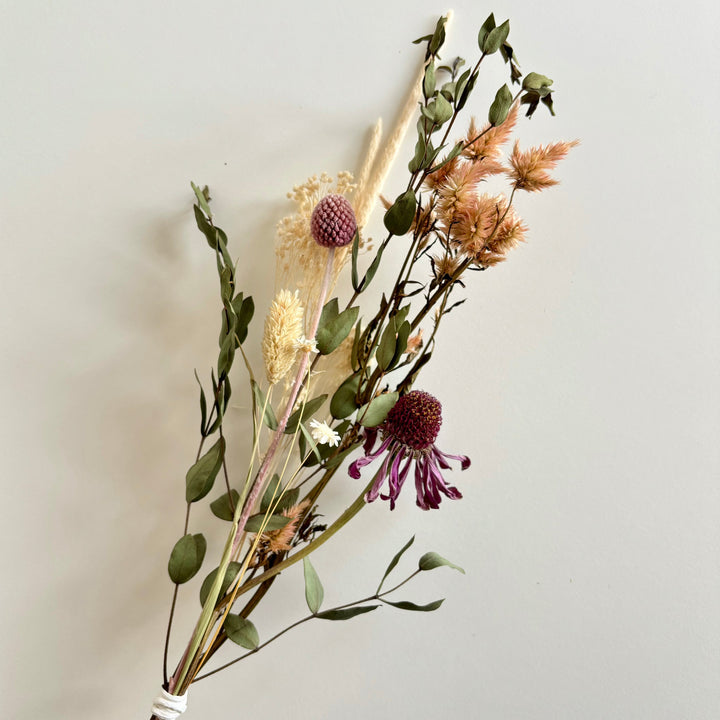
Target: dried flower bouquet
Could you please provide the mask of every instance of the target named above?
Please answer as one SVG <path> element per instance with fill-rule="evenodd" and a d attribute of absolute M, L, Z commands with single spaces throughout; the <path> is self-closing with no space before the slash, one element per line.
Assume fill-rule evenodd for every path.
<path fill-rule="evenodd" d="M 548 173 L 575 143 L 562 142 L 523 151 L 516 141 L 506 160 L 505 153 L 523 105 L 531 117 L 541 103 L 553 112 L 551 79 L 533 72 L 523 76 L 508 38 L 509 21 L 496 25 L 492 13 L 479 30 L 477 60 L 468 68 L 460 57 L 444 64 L 439 57 L 446 38 L 447 17 L 441 17 L 432 33 L 414 42 L 425 46 L 423 66 L 398 124 L 382 148 L 379 123 L 357 181 L 348 173 L 312 178 L 289 194 L 298 210 L 278 225 L 276 295 L 265 317 L 262 339 L 263 374 L 254 371 L 243 346 L 257 337 L 249 332 L 254 313 L 253 299 L 239 291 L 227 236 L 214 221 L 208 190 L 195 186 L 195 219 L 216 259 L 221 305 L 218 361 L 205 385 L 200 380 L 200 440 L 195 461 L 186 474 L 184 531 L 170 554 L 168 569 L 174 588 L 164 654 L 162 690 L 151 711 L 158 720 L 174 719 L 185 711 L 189 686 L 255 653 L 296 626 L 313 619 L 340 621 L 375 610 L 382 604 L 409 611 L 435 611 L 443 601 L 422 605 L 389 597 L 419 573 L 443 566 L 462 570 L 436 553 L 423 554 L 414 573 L 386 589 L 388 579 L 412 539 L 393 557 L 374 593 L 335 608 L 323 608 L 323 586 L 308 557 L 372 501 L 387 500 L 392 511 L 405 485 L 414 484 L 416 506 L 424 510 L 438 509 L 443 499 L 461 499 L 457 470 L 470 467 L 468 456 L 444 452 L 437 444 L 442 422 L 441 401 L 416 386 L 421 371 L 431 359 L 443 318 L 464 301 L 457 298 L 472 276 L 502 262 L 528 231 L 513 205 L 518 191 L 537 192 L 558 182 Z M 202 610 L 183 654 L 171 672 L 168 667 L 168 646 L 179 587 L 200 572 L 207 550 L 203 534 L 189 532 L 191 507 L 210 494 L 219 475 L 225 488 L 209 503 L 213 514 L 230 528 L 224 549 L 199 589 Z M 308 615 L 271 637 L 263 639 L 249 617 L 286 568 L 303 561 Z M 254 427 L 246 472 L 232 477 L 225 458 L 230 434 L 225 415 L 232 393 L 232 379 L 246 371 Z M 386 236 L 375 248 L 363 233 L 403 136 L 416 116 L 417 137 L 406 186 L 393 202 L 384 201 Z M 471 119 L 465 133 L 450 145 L 457 119 L 470 100 L 483 63 L 493 55 L 502 57 L 510 72 L 510 84 L 500 88 L 490 103 L 485 124 Z M 376 292 L 375 310 L 366 305 L 361 320 L 359 300 L 368 291 L 390 242 L 405 248 L 393 285 Z M 328 524 L 320 521 L 319 502 L 326 487 L 337 478 L 353 498 L 345 511 Z M 247 650 L 234 660 L 213 668 L 215 652 L 229 641 Z M 505 194 L 482 193 L 480 186 L 491 178 L 505 180 L 509 187 Z"/>

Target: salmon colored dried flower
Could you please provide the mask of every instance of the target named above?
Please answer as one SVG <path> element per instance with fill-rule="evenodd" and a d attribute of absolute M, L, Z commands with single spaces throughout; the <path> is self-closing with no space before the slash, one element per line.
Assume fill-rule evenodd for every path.
<path fill-rule="evenodd" d="M 533 192 L 537 192 L 554 185 L 559 184 L 557 180 L 551 177 L 548 171 L 554 168 L 567 154 L 570 149 L 578 145 L 578 141 L 553 143 L 545 146 L 533 147 L 526 151 L 520 151 L 518 142 L 516 140 L 510 160 L 511 167 L 506 170 L 507 175 L 514 181 L 515 188 Z"/>

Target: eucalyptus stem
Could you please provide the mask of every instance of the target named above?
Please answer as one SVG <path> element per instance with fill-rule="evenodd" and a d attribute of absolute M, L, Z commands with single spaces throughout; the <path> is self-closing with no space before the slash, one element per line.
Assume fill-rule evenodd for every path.
<path fill-rule="evenodd" d="M 241 656 L 209 672 L 194 678 L 193 683 L 211 676 L 237 663 L 258 652 L 265 647 L 279 638 L 292 629 L 310 620 L 318 618 L 319 613 L 311 613 L 305 617 L 291 624 L 263 643 Z M 341 610 L 375 600 L 380 600 L 385 596 L 395 591 L 404 585 L 422 571 L 418 569 L 400 583 L 389 590 L 382 592 L 378 589 L 374 594 L 361 599 L 340 605 L 323 612 L 332 612 Z"/>

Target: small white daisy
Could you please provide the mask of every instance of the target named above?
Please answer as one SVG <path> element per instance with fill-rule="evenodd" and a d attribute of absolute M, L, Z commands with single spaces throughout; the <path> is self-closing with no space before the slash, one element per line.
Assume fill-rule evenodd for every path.
<path fill-rule="evenodd" d="M 327 444 L 332 447 L 338 446 L 340 441 L 340 435 L 331 428 L 329 426 L 326 422 L 319 422 L 316 420 L 311 420 L 310 423 L 312 437 L 320 444 Z"/>
<path fill-rule="evenodd" d="M 303 335 L 298 338 L 294 343 L 294 348 L 302 352 L 313 353 L 317 353 L 318 349 L 314 338 L 310 339 L 307 338 Z"/>

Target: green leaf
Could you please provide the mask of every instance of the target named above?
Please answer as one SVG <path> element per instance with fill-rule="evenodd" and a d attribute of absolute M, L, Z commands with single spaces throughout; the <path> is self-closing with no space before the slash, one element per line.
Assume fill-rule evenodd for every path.
<path fill-rule="evenodd" d="M 359 293 L 360 289 L 357 264 L 359 248 L 359 230 L 356 230 L 352 246 L 351 257 L 351 280 L 354 291 Z"/>
<path fill-rule="evenodd" d="M 391 318 L 381 337 L 376 353 L 376 360 L 381 370 L 385 371 L 389 369 L 392 364 L 393 359 L 395 355 L 396 343 L 396 332 L 394 319 Z"/>
<path fill-rule="evenodd" d="M 278 426 L 278 423 L 270 402 L 265 405 L 265 395 L 257 383 L 253 380 L 251 380 L 251 385 L 255 398 L 256 405 L 258 412 L 262 412 L 264 406 L 265 410 L 263 417 L 264 424 L 272 430 L 276 430 Z"/>
<path fill-rule="evenodd" d="M 224 438 L 220 437 L 212 447 L 189 469 L 186 475 L 186 502 L 191 503 L 201 499 L 207 495 L 211 490 L 218 472 L 222 464 L 225 447 Z"/>
<path fill-rule="evenodd" d="M 365 427 L 375 427 L 383 422 L 386 418 L 389 412 L 398 400 L 399 396 L 397 392 L 385 393 L 374 398 L 358 411 L 358 421 Z"/>
<path fill-rule="evenodd" d="M 379 592 L 384 582 L 392 571 L 397 565 L 402 556 L 413 543 L 415 539 L 415 536 L 412 536 L 408 542 L 397 552 L 389 564 L 378 587 L 377 592 Z"/>
<path fill-rule="evenodd" d="M 318 329 L 315 337 L 319 353 L 324 356 L 332 353 L 345 339 L 349 334 L 357 319 L 359 312 L 359 307 L 355 306 L 338 313 L 338 298 L 333 298 L 323 309 Z"/>
<path fill-rule="evenodd" d="M 235 328 L 235 333 L 238 343 L 242 344 L 247 337 L 249 324 L 254 314 L 254 299 L 250 296 L 243 299 L 241 294 L 240 296 L 241 300 L 240 304 L 236 302 L 237 298 L 232 302 L 237 318 Z"/>
<path fill-rule="evenodd" d="M 337 419 L 345 418 L 352 414 L 358 407 L 356 397 L 360 380 L 360 374 L 352 376 L 343 382 L 333 396 L 330 405 L 330 411 L 333 417 Z"/>
<path fill-rule="evenodd" d="M 272 515 L 265 521 L 266 515 L 262 513 L 249 516 L 244 528 L 244 532 L 256 533 L 260 532 L 262 527 L 262 533 L 278 530 L 284 528 L 291 518 L 280 515 Z"/>
<path fill-rule="evenodd" d="M 260 508 L 261 512 L 265 514 L 271 506 L 277 499 L 280 495 L 282 491 L 282 482 L 278 473 L 274 473 L 267 486 L 263 495 Z"/>
<path fill-rule="evenodd" d="M 243 647 L 250 650 L 254 650 L 259 644 L 259 635 L 257 629 L 251 621 L 238 614 L 228 614 L 222 627 L 230 640 Z"/>
<path fill-rule="evenodd" d="M 384 223 L 387 230 L 394 235 L 401 236 L 407 233 L 412 225 L 415 215 L 417 204 L 416 198 L 412 189 L 409 189 L 397 198 L 394 203 L 386 212 L 384 218 Z"/>
<path fill-rule="evenodd" d="M 306 444 L 309 446 L 319 463 L 322 461 L 322 454 L 318 448 L 317 444 L 309 431 L 304 424 L 300 424 L 300 428 L 301 432 L 305 439 Z"/>
<path fill-rule="evenodd" d="M 434 552 L 428 552 L 421 557 L 419 561 L 419 569 L 423 571 L 428 571 L 442 566 L 446 566 L 455 569 L 465 575 L 464 569 L 446 559 Z"/>
<path fill-rule="evenodd" d="M 218 599 L 222 598 L 237 576 L 242 566 L 240 562 L 230 562 L 227 569 L 219 592 Z M 204 606 L 218 573 L 219 568 L 215 568 L 204 580 L 201 586 L 200 593 L 200 604 Z"/>
<path fill-rule="evenodd" d="M 370 612 L 379 607 L 379 605 L 375 605 L 354 607 L 335 610 L 330 610 L 317 613 L 316 617 L 323 619 L 335 621 L 347 620 L 362 614 Z"/>
<path fill-rule="evenodd" d="M 406 321 L 400 325 L 397 338 L 395 353 L 390 367 L 395 367 L 405 352 L 407 348 L 408 341 L 411 330 L 411 326 L 410 322 Z"/>
<path fill-rule="evenodd" d="M 323 394 L 307 402 L 292 414 L 288 420 L 285 431 L 286 434 L 295 434 L 299 422 L 305 422 L 315 414 L 324 403 L 327 398 L 327 394 Z"/>
<path fill-rule="evenodd" d="M 234 334 L 231 327 L 231 332 L 227 334 L 221 345 L 218 361 L 218 377 L 221 379 L 228 375 L 233 363 L 236 345 Z"/>
<path fill-rule="evenodd" d="M 394 602 L 383 600 L 386 604 L 404 610 L 428 612 L 436 610 L 441 606 L 444 601 L 444 598 L 424 605 L 419 605 L 409 601 L 402 601 Z"/>
<path fill-rule="evenodd" d="M 381 261 L 382 255 L 386 245 L 385 241 L 380 247 L 374 259 L 366 272 L 360 287 L 360 292 L 365 291 L 371 282 L 375 275 Z"/>
<path fill-rule="evenodd" d="M 206 553 L 206 540 L 202 534 L 185 534 L 174 546 L 168 562 L 168 571 L 172 582 L 179 585 L 189 581 L 200 569 Z"/>
<path fill-rule="evenodd" d="M 430 61 L 426 68 L 423 83 L 423 91 L 426 98 L 430 98 L 434 94 L 436 85 L 436 80 L 435 65 L 434 61 Z"/>
<path fill-rule="evenodd" d="M 420 134 L 416 143 L 414 155 L 408 166 L 409 171 L 413 173 L 417 172 L 427 166 L 428 155 L 427 154 L 427 147 L 424 135 Z"/>
<path fill-rule="evenodd" d="M 212 215 L 209 205 L 209 193 L 207 185 L 202 190 L 193 182 L 191 182 L 191 186 L 196 196 L 199 206 L 209 219 Z"/>
<path fill-rule="evenodd" d="M 543 75 L 533 72 L 529 72 L 523 79 L 522 88 L 525 90 L 540 90 L 543 88 L 547 88 L 553 84 L 553 80 Z"/>
<path fill-rule="evenodd" d="M 225 492 L 210 504 L 210 509 L 215 516 L 222 520 L 229 521 L 233 521 L 234 512 L 233 507 L 237 507 L 239 500 L 239 494 L 237 490 L 231 489 L 232 503 L 231 507 L 229 495 Z"/>
<path fill-rule="evenodd" d="M 447 19 L 445 16 L 441 16 L 438 21 L 435 29 L 430 41 L 429 48 L 429 52 L 434 55 L 435 55 L 445 42 L 446 35 L 445 26 Z"/>
<path fill-rule="evenodd" d="M 303 563 L 305 586 L 305 594 L 307 605 L 312 613 L 317 613 L 322 603 L 324 596 L 324 591 L 320 580 L 316 572 L 309 559 L 305 556 Z"/>
<path fill-rule="evenodd" d="M 498 51 L 507 38 L 509 33 L 509 20 L 507 20 L 499 26 L 491 30 L 484 39 L 481 49 L 487 56 Z"/>
<path fill-rule="evenodd" d="M 497 92 L 494 100 L 489 110 L 488 119 L 491 125 L 498 126 L 502 124 L 506 119 L 509 113 L 513 98 L 512 93 L 505 83 Z"/>
<path fill-rule="evenodd" d="M 466 83 L 462 93 L 458 93 L 458 98 L 456 104 L 456 113 L 463 109 L 473 90 L 478 77 L 478 73 L 475 73 L 470 75 L 470 76 Z"/>
<path fill-rule="evenodd" d="M 199 378 L 196 369 L 194 372 L 195 377 L 200 389 L 200 398 L 201 422 L 200 434 L 204 436 L 206 435 L 207 409 L 207 403 L 206 398 L 202 384 Z"/>
<path fill-rule="evenodd" d="M 274 513 L 279 513 L 288 508 L 296 504 L 299 497 L 299 489 L 296 488 L 292 489 L 288 488 L 283 491 L 283 484 L 277 472 L 273 476 L 264 493 L 261 503 L 261 512 L 264 514 L 272 507 Z"/>
<path fill-rule="evenodd" d="M 483 46 L 488 35 L 496 27 L 495 24 L 494 14 L 492 12 L 484 22 L 479 31 L 478 36 L 478 45 L 481 50 L 483 50 Z"/>

